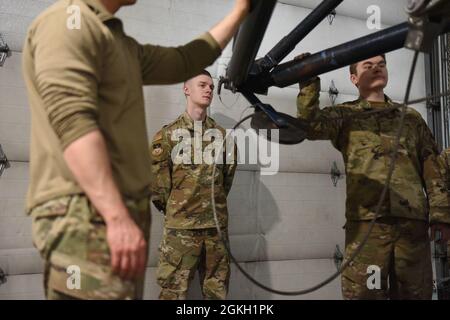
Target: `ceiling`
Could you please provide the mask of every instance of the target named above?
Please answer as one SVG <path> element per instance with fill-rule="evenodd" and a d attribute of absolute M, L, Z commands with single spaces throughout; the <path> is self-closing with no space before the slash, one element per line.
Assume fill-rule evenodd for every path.
<path fill-rule="evenodd" d="M 0 0 L 0 31 L 11 49 L 14 51 L 22 51 L 22 47 L 28 26 L 35 17 L 47 7 L 57 0 Z M 383 25 L 392 25 L 406 21 L 406 15 L 403 10 L 407 0 L 344 0 L 342 4 L 337 8 L 337 13 L 343 15 L 365 20 L 369 16 L 366 9 L 371 5 L 375 4 L 379 6 L 381 10 L 381 20 Z M 312 9 L 322 2 L 320 0 L 282 0 L 278 2 L 292 5 L 304 7 Z M 143 2 L 152 0 L 139 0 Z M 233 0 L 224 0 L 227 1 L 235 1 Z"/>
<path fill-rule="evenodd" d="M 344 0 L 336 9 L 337 14 L 364 20 L 370 16 L 367 12 L 368 8 L 373 5 L 377 5 L 380 9 L 381 19 L 382 24 L 387 25 L 394 25 L 406 21 L 407 17 L 404 9 L 408 0 Z M 283 3 L 313 9 L 319 5 L 323 0 L 281 0 L 280 3 Z"/>

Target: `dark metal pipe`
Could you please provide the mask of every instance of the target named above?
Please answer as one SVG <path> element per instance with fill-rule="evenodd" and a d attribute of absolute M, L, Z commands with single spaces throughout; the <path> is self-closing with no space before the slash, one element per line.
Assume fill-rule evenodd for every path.
<path fill-rule="evenodd" d="M 408 30 L 408 23 L 403 23 L 393 27 L 377 32 L 314 54 L 299 61 L 294 60 L 277 66 L 272 72 L 254 83 L 259 87 L 266 88 L 271 86 L 284 87 L 306 80 L 310 78 L 360 61 L 374 56 L 402 48 L 404 44 Z"/>
<path fill-rule="evenodd" d="M 233 49 L 234 53 L 229 64 L 227 71 L 227 79 L 229 79 L 229 85 L 231 89 L 237 88 L 246 80 L 260 46 L 277 1 L 275 0 L 252 0 L 251 5 L 251 11 L 244 21 L 239 30 L 234 42 Z"/>
<path fill-rule="evenodd" d="M 258 77 L 251 78 L 242 86 L 247 90 L 259 93 L 267 92 L 267 88 L 272 86 L 283 87 L 289 86 L 304 81 L 321 74 L 332 71 L 374 56 L 396 50 L 403 47 L 409 30 L 408 23 L 406 22 L 366 36 L 354 40 L 325 50 L 312 55 L 298 61 L 294 60 L 280 65 L 274 68 L 272 72 L 264 74 Z M 450 32 L 450 23 L 443 23 L 441 33 Z"/>
<path fill-rule="evenodd" d="M 272 122 L 273 122 L 280 128 L 286 127 L 287 123 L 281 115 L 273 109 L 273 107 L 267 104 L 262 103 L 257 96 L 253 93 L 245 91 L 242 92 L 243 95 L 250 103 L 252 105 L 255 107 L 255 111 L 261 111 L 265 113 L 269 118 Z"/>
<path fill-rule="evenodd" d="M 273 47 L 265 57 L 257 61 L 256 64 L 264 70 L 269 70 L 278 65 L 289 53 L 293 51 L 298 43 L 302 40 L 344 0 L 324 0 L 304 19 L 286 36 Z"/>

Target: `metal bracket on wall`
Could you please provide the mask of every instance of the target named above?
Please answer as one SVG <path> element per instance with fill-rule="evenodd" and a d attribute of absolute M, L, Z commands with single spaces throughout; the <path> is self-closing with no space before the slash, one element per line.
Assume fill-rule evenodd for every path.
<path fill-rule="evenodd" d="M 336 187 L 338 182 L 342 177 L 342 175 L 337 165 L 336 161 L 333 161 L 333 164 L 330 173 L 331 179 L 333 183 L 334 187 Z"/>
<path fill-rule="evenodd" d="M 330 100 L 332 104 L 333 107 L 335 104 L 336 99 L 339 94 L 339 91 L 335 85 L 334 80 L 332 80 L 330 85 L 328 93 L 330 98 Z"/>
<path fill-rule="evenodd" d="M 2 67 L 3 66 L 6 59 L 6 58 L 11 56 L 11 51 L 7 44 L 4 40 L 0 32 L 0 67 Z"/>
<path fill-rule="evenodd" d="M 5 169 L 9 168 L 10 166 L 10 164 L 5 154 L 4 153 L 2 148 L 0 144 L 0 177 L 1 177 Z"/>
<path fill-rule="evenodd" d="M 0 285 L 1 285 L 7 282 L 7 276 L 5 272 L 0 268 Z"/>
<path fill-rule="evenodd" d="M 440 110 L 441 104 L 439 102 L 435 102 L 431 101 L 427 103 L 426 106 L 427 109 L 436 110 Z"/>
<path fill-rule="evenodd" d="M 329 24 L 329 25 L 333 25 L 332 24 L 335 18 L 336 14 L 336 10 L 333 10 L 327 17 Z"/>
<path fill-rule="evenodd" d="M 344 257 L 343 254 L 340 249 L 339 245 L 337 244 L 335 248 L 335 251 L 333 257 L 334 263 L 336 267 L 337 270 L 340 270 L 343 260 Z"/>

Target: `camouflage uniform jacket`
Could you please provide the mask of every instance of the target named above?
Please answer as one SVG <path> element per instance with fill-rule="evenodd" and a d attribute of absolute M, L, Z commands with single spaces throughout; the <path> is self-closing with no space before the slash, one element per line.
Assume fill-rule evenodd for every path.
<path fill-rule="evenodd" d="M 450 194 L 450 148 L 446 148 L 448 149 L 443 150 L 441 154 L 442 163 L 443 167 L 443 173 L 445 177 L 447 190 L 449 191 L 449 196 Z"/>
<path fill-rule="evenodd" d="M 387 97 L 385 103 L 378 106 L 362 99 L 322 109 L 319 108 L 320 78 L 301 88 L 297 101 L 298 117 L 311 121 L 307 139 L 312 140 L 330 140 L 335 148 L 341 152 L 345 163 L 347 190 L 346 209 L 346 219 L 355 221 L 372 219 L 387 177 L 400 119 L 400 110 L 341 120 L 328 121 L 325 119 L 350 116 L 377 108 L 391 107 L 397 105 Z M 423 220 L 433 222 L 450 223 L 449 205 L 437 147 L 428 126 L 416 110 L 408 108 L 398 150 L 396 164 L 385 201 L 382 206 L 381 215 L 387 216 Z"/>
<path fill-rule="evenodd" d="M 192 143 L 191 154 L 187 156 L 191 163 L 174 163 L 172 154 L 182 156 L 185 150 L 181 151 L 180 139 L 172 140 L 172 135 L 177 133 L 177 129 L 187 129 L 192 139 L 194 135 L 194 122 L 186 112 L 170 124 L 165 126 L 154 136 L 151 148 L 153 181 L 152 186 L 152 201 L 157 208 L 165 214 L 165 227 L 177 229 L 192 229 L 211 228 L 216 226 L 214 219 L 211 202 L 211 181 L 213 167 L 210 162 L 204 161 L 198 165 L 194 158 L 194 138 Z M 231 153 L 225 154 L 226 147 L 223 156 L 234 157 L 230 164 L 224 160 L 222 164 L 217 164 L 215 175 L 215 200 L 218 219 L 221 226 L 226 229 L 228 223 L 227 196 L 231 188 L 237 161 L 236 147 Z M 202 124 L 202 134 L 206 136 L 210 132 L 215 132 L 225 139 L 225 130 L 216 124 L 212 118 L 208 117 Z M 212 141 L 219 143 L 214 136 L 209 142 L 200 136 L 198 141 L 202 141 L 201 151 L 205 152 Z"/>

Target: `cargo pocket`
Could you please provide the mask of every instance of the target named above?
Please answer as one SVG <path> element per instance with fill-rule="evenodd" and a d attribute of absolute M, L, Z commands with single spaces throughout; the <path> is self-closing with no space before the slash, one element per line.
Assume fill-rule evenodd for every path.
<path fill-rule="evenodd" d="M 176 271 L 178 270 L 182 260 L 182 255 L 177 252 L 169 252 L 160 249 L 160 255 L 158 267 L 156 272 L 157 282 L 162 288 L 170 288 L 177 284 L 178 280 L 176 276 Z"/>
<path fill-rule="evenodd" d="M 135 299 L 136 287 L 134 282 L 120 279 L 120 277 L 111 273 L 110 268 L 100 265 L 75 257 L 59 252 L 55 252 L 51 254 L 48 287 L 56 291 L 75 298 L 87 300 L 98 300 Z"/>
<path fill-rule="evenodd" d="M 51 249 L 47 263 L 48 269 L 47 286 L 57 292 L 79 299 L 99 300 L 108 299 L 134 299 L 136 295 L 136 281 L 127 281 L 112 273 L 110 262 L 110 255 L 106 237 L 106 225 L 93 223 L 96 214 L 86 196 L 74 196 L 67 211 L 67 216 L 63 219 L 65 222 L 62 235 Z"/>
<path fill-rule="evenodd" d="M 62 235 L 64 228 L 64 218 L 66 215 L 71 201 L 71 197 L 62 197 L 47 202 L 33 209 L 30 214 L 32 218 L 32 236 L 33 242 L 43 258 L 47 259 L 52 247 L 53 247 L 55 242 Z"/>

